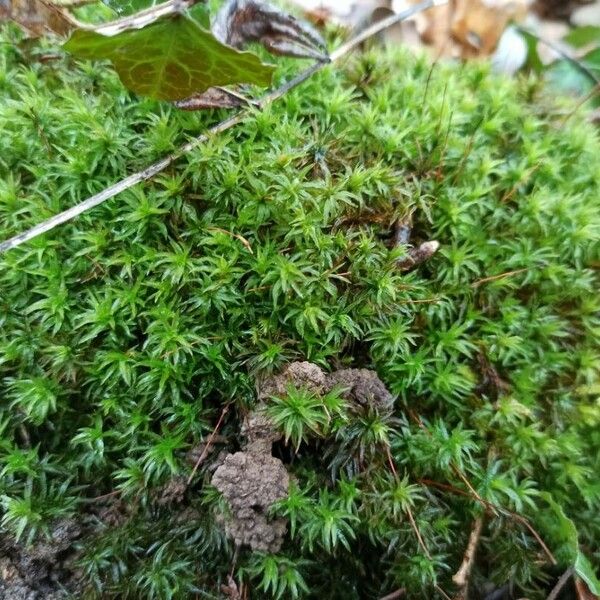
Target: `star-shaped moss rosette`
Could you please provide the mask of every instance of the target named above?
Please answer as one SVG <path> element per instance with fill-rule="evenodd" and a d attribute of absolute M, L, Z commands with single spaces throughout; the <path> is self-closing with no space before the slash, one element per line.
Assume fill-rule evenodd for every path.
<path fill-rule="evenodd" d="M 175 101 L 206 90 L 211 87 L 240 83 L 249 83 L 265 86 L 270 84 L 275 66 L 263 63 L 257 55 L 251 52 L 238 50 L 220 42 L 201 24 L 206 22 L 206 8 L 202 5 L 196 5 L 184 14 L 177 14 L 157 21 L 139 29 L 128 29 L 111 36 L 88 30 L 75 30 L 65 45 L 66 50 L 82 59 L 109 59 L 114 66 L 123 84 L 132 91 L 158 100 Z"/>

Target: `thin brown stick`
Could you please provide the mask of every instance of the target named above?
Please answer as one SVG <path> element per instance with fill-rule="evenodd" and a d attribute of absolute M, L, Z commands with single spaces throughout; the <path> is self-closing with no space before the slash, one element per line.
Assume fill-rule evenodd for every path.
<path fill-rule="evenodd" d="M 379 600 L 396 600 L 403 597 L 406 593 L 406 589 L 404 588 L 400 588 L 384 596 L 379 598 Z"/>
<path fill-rule="evenodd" d="M 397 471 L 394 464 L 389 445 L 386 445 L 386 449 L 388 461 L 391 470 L 396 480 L 398 479 L 398 476 Z"/>
<path fill-rule="evenodd" d="M 594 86 L 586 95 L 582 97 L 571 111 L 565 116 L 560 124 L 559 129 L 562 129 L 570 117 L 571 117 L 587 102 L 599 93 L 600 93 L 600 83 Z"/>
<path fill-rule="evenodd" d="M 188 141 L 175 151 L 142 170 L 129 176 L 78 204 L 54 216 L 26 231 L 0 243 L 0 252 L 4 252 L 20 245 L 72 219 L 140 183 L 148 180 L 163 171 L 181 157 L 208 141 L 211 137 L 229 129 L 243 122 L 253 109 L 244 108 L 237 113 L 212 127 L 206 132 Z M 389 27 L 431 7 L 445 4 L 449 0 L 424 0 L 424 1 L 388 18 L 376 23 L 348 42 L 336 49 L 330 56 L 331 62 L 335 62 L 356 48 L 364 41 Z M 307 68 L 294 78 L 272 91 L 265 94 L 258 102 L 259 109 L 277 100 L 317 72 L 325 68 L 329 63 L 317 62 Z M 172 9 L 174 4 L 186 5 L 185 0 L 171 0 L 147 11 L 154 18 L 159 14 Z"/>
<path fill-rule="evenodd" d="M 248 240 L 241 235 L 227 230 L 219 227 L 213 227 L 206 228 L 210 231 L 217 231 L 233 237 L 239 240 L 250 253 L 253 254 L 252 248 Z"/>
<path fill-rule="evenodd" d="M 416 536 L 420 546 L 422 549 L 426 557 L 431 561 L 431 556 L 429 552 L 419 531 L 413 516 L 411 509 L 407 505 L 407 514 L 412 528 Z"/>
<path fill-rule="evenodd" d="M 529 530 L 531 534 L 536 540 L 540 546 L 544 551 L 552 565 L 558 564 L 556 559 L 545 543 L 537 532 L 525 517 L 511 511 L 504 509 L 502 510 L 511 516 L 511 517 L 520 522 Z"/>
<path fill-rule="evenodd" d="M 569 567 L 563 574 L 559 579 L 554 587 L 548 596 L 546 600 L 556 600 L 558 597 L 562 589 L 569 579 L 573 575 L 574 571 L 573 567 Z"/>
<path fill-rule="evenodd" d="M 429 487 L 434 487 L 476 500 L 481 503 L 493 512 L 497 511 L 505 516 L 511 517 L 525 526 L 536 540 L 548 558 L 551 564 L 556 565 L 557 561 L 552 553 L 539 535 L 526 518 L 508 509 L 501 507 L 454 486 L 437 482 L 426 478 L 420 478 L 418 482 Z"/>
<path fill-rule="evenodd" d="M 476 518 L 473 524 L 466 550 L 464 554 L 463 560 L 457 572 L 453 575 L 452 580 L 461 590 L 462 595 L 466 597 L 468 588 L 470 575 L 474 562 L 476 552 L 479 542 L 483 525 L 483 517 Z"/>
<path fill-rule="evenodd" d="M 455 473 L 463 482 L 472 494 L 479 502 L 483 502 L 483 500 L 476 490 L 473 487 L 469 481 L 466 477 L 457 466 L 453 464 L 452 467 Z M 493 508 L 492 511 L 495 514 L 497 514 Z"/>
<path fill-rule="evenodd" d="M 89 499 L 90 502 L 95 502 L 103 500 L 120 494 L 122 490 L 118 489 L 102 495 Z"/>
<path fill-rule="evenodd" d="M 474 281 L 471 285 L 472 287 L 476 287 L 484 283 L 512 276 L 521 273 L 526 272 L 529 268 L 521 268 L 519 269 L 503 273 L 496 275 L 487 277 Z"/>
<path fill-rule="evenodd" d="M 195 475 L 200 465 L 206 457 L 218 431 L 222 424 L 223 420 L 229 409 L 229 404 L 226 404 L 223 409 L 219 418 L 215 426 L 208 439 L 203 451 L 197 460 L 187 480 L 186 485 L 189 486 Z"/>

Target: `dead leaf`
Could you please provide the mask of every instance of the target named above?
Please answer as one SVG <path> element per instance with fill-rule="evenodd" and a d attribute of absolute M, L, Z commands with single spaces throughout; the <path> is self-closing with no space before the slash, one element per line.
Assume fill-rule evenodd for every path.
<path fill-rule="evenodd" d="M 399 259 L 396 264 L 399 269 L 403 271 L 409 270 L 428 260 L 430 258 L 437 252 L 440 246 L 439 242 L 436 240 L 431 240 L 420 244 L 420 245 L 409 249 L 407 255 Z"/>
<path fill-rule="evenodd" d="M 453 3 L 433 8 L 422 15 L 419 27 L 423 41 L 432 47 L 437 55 L 451 57 L 472 58 L 482 56 L 490 56 L 495 50 L 506 27 L 510 21 L 520 21 L 526 16 L 528 0 L 457 0 Z M 409 0 L 413 5 L 417 0 Z"/>
<path fill-rule="evenodd" d="M 185 110 L 193 111 L 197 110 L 219 108 L 235 108 L 246 105 L 250 102 L 239 94 L 230 91 L 224 88 L 218 87 L 212 87 L 202 93 L 193 95 L 187 98 L 177 101 L 173 103 L 176 107 Z"/>
<path fill-rule="evenodd" d="M 250 42 L 261 42 L 271 53 L 300 58 L 311 58 L 319 60 L 328 60 L 325 42 L 313 27 L 282 11 L 273 5 L 257 0 L 228 0 L 218 12 L 212 27 L 212 33 L 222 43 L 239 48 Z"/>
<path fill-rule="evenodd" d="M 23 28 L 31 37 L 38 37 L 46 34 L 52 32 L 62 35 L 66 34 L 73 29 L 73 23 L 61 9 L 43 0 L 0 0 L 0 21 L 13 21 Z"/>
<path fill-rule="evenodd" d="M 578 600 L 599 600 L 599 597 L 595 594 L 591 592 L 587 584 L 580 578 L 576 576 L 575 581 L 575 586 L 577 594 Z"/>
<path fill-rule="evenodd" d="M 462 0 L 457 3 L 456 11 L 452 17 L 451 34 L 454 40 L 461 45 L 461 57 L 466 58 L 472 58 L 478 56 L 488 56 L 492 54 L 510 20 L 521 20 L 526 14 L 526 5 L 525 1 L 497 0 L 495 2 L 479 0 Z"/>

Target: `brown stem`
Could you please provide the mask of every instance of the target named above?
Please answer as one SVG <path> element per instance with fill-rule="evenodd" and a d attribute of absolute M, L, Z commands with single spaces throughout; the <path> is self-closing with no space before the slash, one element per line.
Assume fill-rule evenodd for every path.
<path fill-rule="evenodd" d="M 457 572 L 453 575 L 452 580 L 461 590 L 462 595 L 466 597 L 469 581 L 470 573 L 472 569 L 478 544 L 479 542 L 483 525 L 483 517 L 477 517 L 473 523 L 471 532 L 466 550 L 464 554 L 463 560 Z"/>
<path fill-rule="evenodd" d="M 556 565 L 557 561 L 549 549 L 540 536 L 526 518 L 510 510 L 497 506 L 490 502 L 454 486 L 433 481 L 422 477 L 418 482 L 428 486 L 444 490 L 476 500 L 482 503 L 489 510 L 495 513 L 499 512 L 501 514 L 511 517 L 525 526 L 536 540 L 548 558 L 551 565 Z"/>
<path fill-rule="evenodd" d="M 565 572 L 559 579 L 554 587 L 548 596 L 546 600 L 556 600 L 558 597 L 562 589 L 567 582 L 573 574 L 574 570 L 571 566 Z"/>
<path fill-rule="evenodd" d="M 396 600 L 403 597 L 406 593 L 406 589 L 404 588 L 400 588 L 384 596 L 379 598 L 379 600 Z"/>
<path fill-rule="evenodd" d="M 195 475 L 200 465 L 206 457 L 218 431 L 221 425 L 223 420 L 229 409 L 229 404 L 226 404 L 223 409 L 219 418 L 213 430 L 210 435 L 201 455 L 198 458 L 188 478 L 186 485 L 189 486 Z"/>
<path fill-rule="evenodd" d="M 475 281 L 471 284 L 472 287 L 476 287 L 484 283 L 512 276 L 518 274 L 522 273 L 528 270 L 528 268 L 522 268 L 511 271 L 505 272 L 497 275 L 491 276 L 486 277 Z"/>

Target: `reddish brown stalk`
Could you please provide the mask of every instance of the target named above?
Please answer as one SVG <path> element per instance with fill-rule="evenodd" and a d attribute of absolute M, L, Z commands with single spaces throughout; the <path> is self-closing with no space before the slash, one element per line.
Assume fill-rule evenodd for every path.
<path fill-rule="evenodd" d="M 379 598 L 379 600 L 396 600 L 403 597 L 406 593 L 406 589 L 404 588 L 400 588 L 384 596 Z"/>
<path fill-rule="evenodd" d="M 497 506 L 490 502 L 454 486 L 433 481 L 422 477 L 418 482 L 429 487 L 435 487 L 459 495 L 470 498 L 479 502 L 495 513 L 498 512 L 503 515 L 511 517 L 525 526 L 536 540 L 548 558 L 549 562 L 554 565 L 558 564 L 552 553 L 539 535 L 526 518 L 507 509 Z"/>
<path fill-rule="evenodd" d="M 208 231 L 217 231 L 238 239 L 251 254 L 253 254 L 253 250 L 248 240 L 241 235 L 227 230 L 219 227 L 212 226 L 207 228 Z"/>
<path fill-rule="evenodd" d="M 484 283 L 512 276 L 517 274 L 522 273 L 528 270 L 528 267 L 519 269 L 507 272 L 492 276 L 487 277 L 474 281 L 471 285 L 472 287 L 476 287 Z"/>
<path fill-rule="evenodd" d="M 194 466 L 192 471 L 189 476 L 187 482 L 187 486 L 189 486 L 195 475 L 200 465 L 206 457 L 218 431 L 222 424 L 223 420 L 229 409 L 229 404 L 226 404 L 223 409 L 219 418 L 213 430 L 210 435 L 202 453 L 198 458 Z"/>
<path fill-rule="evenodd" d="M 483 525 L 483 517 L 477 517 L 473 523 L 471 532 L 463 560 L 457 572 L 453 575 L 452 580 L 461 590 L 460 593 L 462 597 L 466 598 L 468 593 L 470 574 L 474 563 L 476 551 L 480 538 Z"/>

